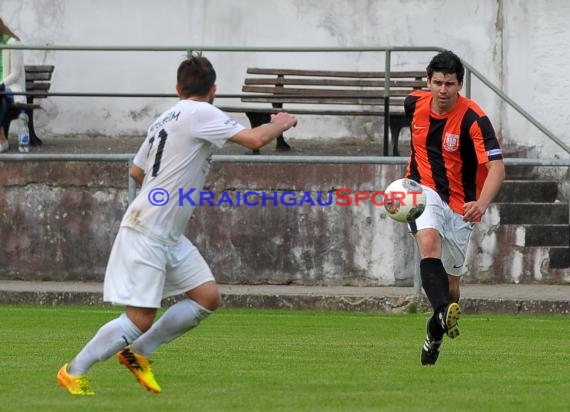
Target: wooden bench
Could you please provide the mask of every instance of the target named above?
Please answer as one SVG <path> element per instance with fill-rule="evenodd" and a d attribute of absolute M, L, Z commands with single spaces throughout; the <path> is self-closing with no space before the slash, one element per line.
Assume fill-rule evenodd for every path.
<path fill-rule="evenodd" d="M 25 65 L 26 87 L 26 93 L 32 93 L 26 96 L 26 103 L 17 103 L 9 109 L 8 114 L 2 125 L 6 136 L 8 136 L 9 127 L 11 121 L 17 118 L 22 109 L 27 111 L 28 116 L 28 124 L 30 135 L 30 145 L 39 145 L 43 144 L 36 134 L 34 126 L 33 111 L 41 107 L 34 99 L 42 99 L 47 97 L 46 93 L 50 90 L 52 76 L 54 69 L 54 65 Z"/>
<path fill-rule="evenodd" d="M 384 97 L 385 87 L 385 72 L 308 70 L 265 68 L 247 68 L 247 74 L 256 76 L 247 76 L 241 91 L 246 94 L 240 99 L 244 103 L 268 103 L 271 107 L 219 107 L 224 111 L 245 113 L 253 127 L 269 122 L 271 114 L 285 111 L 297 115 L 374 116 L 386 117 L 385 103 L 388 99 Z M 389 125 L 394 155 L 399 155 L 398 140 L 401 129 L 409 125 L 404 113 L 403 103 L 406 96 L 415 89 L 426 88 L 426 71 L 396 71 L 390 73 Z M 281 135 L 277 141 L 277 150 L 288 150 L 289 147 Z"/>

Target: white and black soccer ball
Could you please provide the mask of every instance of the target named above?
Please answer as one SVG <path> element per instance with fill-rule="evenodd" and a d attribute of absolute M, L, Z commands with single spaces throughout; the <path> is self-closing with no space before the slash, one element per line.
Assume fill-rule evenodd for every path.
<path fill-rule="evenodd" d="M 426 196 L 420 184 L 413 180 L 405 178 L 401 178 L 391 183 L 385 190 L 386 202 L 384 206 L 388 216 L 398 222 L 405 223 L 410 223 L 419 217 L 424 211 L 426 204 Z"/>

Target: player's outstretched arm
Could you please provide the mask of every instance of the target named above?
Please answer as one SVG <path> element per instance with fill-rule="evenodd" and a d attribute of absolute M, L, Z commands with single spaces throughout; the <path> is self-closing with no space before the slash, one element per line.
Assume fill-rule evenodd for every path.
<path fill-rule="evenodd" d="M 252 129 L 245 129 L 233 136 L 230 140 L 234 142 L 250 149 L 258 149 L 264 146 L 271 141 L 279 136 L 285 131 L 297 125 L 297 121 L 295 117 L 285 112 L 281 112 L 271 116 L 271 122 Z"/>
<path fill-rule="evenodd" d="M 135 181 L 137 185 L 137 186 L 141 186 L 145 175 L 144 170 L 137 166 L 137 165 L 133 164 L 131 167 L 129 174 Z"/>

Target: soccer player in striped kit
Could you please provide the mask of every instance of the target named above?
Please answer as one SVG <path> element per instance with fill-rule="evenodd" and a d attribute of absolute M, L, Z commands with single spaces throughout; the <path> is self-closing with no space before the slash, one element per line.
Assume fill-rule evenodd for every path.
<path fill-rule="evenodd" d="M 427 83 L 429 90 L 414 91 L 405 99 L 405 112 L 410 122 L 411 136 L 411 152 L 405 176 L 421 184 L 427 197 L 426 208 L 422 215 L 409 225 L 416 238 L 420 254 L 420 272 L 423 288 L 434 312 L 427 324 L 427 334 L 421 353 L 421 365 L 433 365 L 437 361 L 444 335 L 453 339 L 459 335 L 458 322 L 461 312 L 458 302 L 460 297 L 459 280 L 462 273 L 470 235 L 475 223 L 479 222 L 500 188 L 505 177 L 505 172 L 501 148 L 490 120 L 477 104 L 459 93 L 463 85 L 464 67 L 459 57 L 449 50 L 435 55 L 427 67 Z"/>

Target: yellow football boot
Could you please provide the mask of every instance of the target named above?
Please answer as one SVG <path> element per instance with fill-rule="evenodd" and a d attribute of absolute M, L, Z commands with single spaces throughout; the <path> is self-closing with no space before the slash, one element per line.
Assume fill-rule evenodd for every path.
<path fill-rule="evenodd" d="M 118 358 L 120 363 L 127 367 L 135 376 L 140 384 L 144 386 L 149 391 L 153 393 L 160 393 L 161 389 L 155 378 L 150 365 L 150 361 L 145 356 L 132 352 L 130 346 L 126 346 L 123 350 L 117 353 Z"/>
<path fill-rule="evenodd" d="M 67 370 L 68 364 L 64 364 L 59 370 L 57 376 L 57 380 L 59 385 L 67 389 L 70 394 L 75 395 L 93 395 L 96 393 L 91 389 L 89 379 L 85 376 L 74 376 L 70 374 Z"/>

